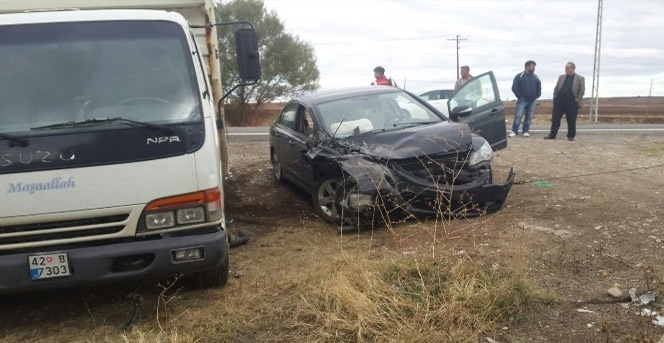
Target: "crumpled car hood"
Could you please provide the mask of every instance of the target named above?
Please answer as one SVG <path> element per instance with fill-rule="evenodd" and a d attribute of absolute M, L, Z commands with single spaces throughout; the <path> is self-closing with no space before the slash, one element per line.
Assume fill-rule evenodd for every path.
<path fill-rule="evenodd" d="M 464 167 L 465 156 L 472 148 L 473 135 L 467 125 L 447 122 L 436 123 L 376 133 L 361 134 L 324 142 L 308 150 L 304 156 L 312 165 L 314 180 L 321 180 L 331 177 L 343 178 L 347 190 L 339 204 L 348 209 L 362 209 L 355 198 L 351 199 L 350 194 L 359 194 L 375 196 L 410 215 L 415 214 L 436 215 L 442 213 L 449 215 L 460 214 L 467 217 L 494 212 L 501 208 L 513 183 L 514 174 L 512 169 L 505 183 L 491 183 L 492 173 L 489 167 L 470 169 Z M 452 179 L 448 178 L 446 170 L 453 172 Z M 370 211 L 364 214 L 373 219 Z"/>
<path fill-rule="evenodd" d="M 358 149 L 361 153 L 371 155 L 380 159 L 393 159 L 410 158 L 416 156 L 439 154 L 454 151 L 468 151 L 472 145 L 472 135 L 468 126 L 464 124 L 442 122 L 436 124 L 422 125 L 373 134 L 351 136 L 337 142 L 343 145 L 347 144 L 353 148 Z"/>

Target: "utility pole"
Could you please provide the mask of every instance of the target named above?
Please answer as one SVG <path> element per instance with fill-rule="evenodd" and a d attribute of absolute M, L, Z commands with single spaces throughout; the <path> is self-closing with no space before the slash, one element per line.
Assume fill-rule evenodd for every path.
<path fill-rule="evenodd" d="M 599 97 L 598 93 L 599 83 L 600 61 L 601 43 L 602 16 L 603 8 L 603 0 L 598 0 L 597 28 L 596 29 L 595 55 L 594 57 L 593 80 L 591 100 L 590 113 L 592 119 L 594 115 L 594 122 L 597 122 L 598 118 L 598 101 Z"/>
<path fill-rule="evenodd" d="M 646 118 L 649 119 L 649 115 L 651 107 L 651 106 L 652 88 L 654 79 L 651 79 L 650 89 L 648 99 L 648 106 Z"/>
<path fill-rule="evenodd" d="M 458 36 L 457 34 L 456 37 L 452 39 L 447 39 L 450 41 L 456 40 L 456 61 L 457 67 L 456 69 L 457 75 L 456 79 L 459 79 L 459 71 L 460 67 L 459 62 L 459 48 L 460 50 L 459 43 L 460 41 L 464 41 L 468 39 L 464 38 L 460 38 L 459 34 Z"/>

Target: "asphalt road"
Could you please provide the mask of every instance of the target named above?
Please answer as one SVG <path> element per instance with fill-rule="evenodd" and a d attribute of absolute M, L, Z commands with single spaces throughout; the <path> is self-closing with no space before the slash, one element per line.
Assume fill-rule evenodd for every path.
<path fill-rule="evenodd" d="M 599 123 L 597 124 L 589 124 L 577 125 L 577 134 L 660 134 L 664 135 L 664 124 L 611 124 Z M 267 140 L 269 132 L 269 127 L 228 127 L 228 139 L 234 141 L 246 141 Z M 549 125 L 532 125 L 530 131 L 532 133 L 538 133 L 543 135 L 549 132 Z M 567 130 L 566 125 L 561 125 L 558 135 L 563 137 Z M 508 133 L 511 129 L 511 124 L 506 124 L 506 130 Z"/>

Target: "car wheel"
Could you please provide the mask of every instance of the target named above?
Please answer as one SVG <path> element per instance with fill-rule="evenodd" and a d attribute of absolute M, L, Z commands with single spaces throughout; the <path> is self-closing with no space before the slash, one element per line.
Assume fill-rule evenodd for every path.
<path fill-rule="evenodd" d="M 344 212 L 339 202 L 341 197 L 342 187 L 339 180 L 333 178 L 329 178 L 315 184 L 313 194 L 313 202 L 316 212 L 327 221 L 337 225 L 355 225 L 355 221 L 353 216 L 349 211 Z"/>
<path fill-rule="evenodd" d="M 227 283 L 228 279 L 229 271 L 229 257 L 227 249 L 225 258 L 221 265 L 213 269 L 206 271 L 198 273 L 193 274 L 192 277 L 193 283 L 195 287 L 201 289 L 217 287 L 223 286 Z"/>
<path fill-rule="evenodd" d="M 276 181 L 278 182 L 282 182 L 283 178 L 282 169 L 281 165 L 279 161 L 278 155 L 273 151 L 271 154 L 271 159 L 273 167 L 273 173 Z"/>

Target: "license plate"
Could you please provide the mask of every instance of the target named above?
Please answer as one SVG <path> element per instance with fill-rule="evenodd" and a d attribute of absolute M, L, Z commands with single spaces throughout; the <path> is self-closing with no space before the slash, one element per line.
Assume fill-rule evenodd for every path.
<path fill-rule="evenodd" d="M 28 256 L 30 272 L 30 276 L 32 280 L 45 279 L 47 278 L 62 277 L 71 275 L 67 253 L 56 253 L 54 254 L 30 255 Z"/>

